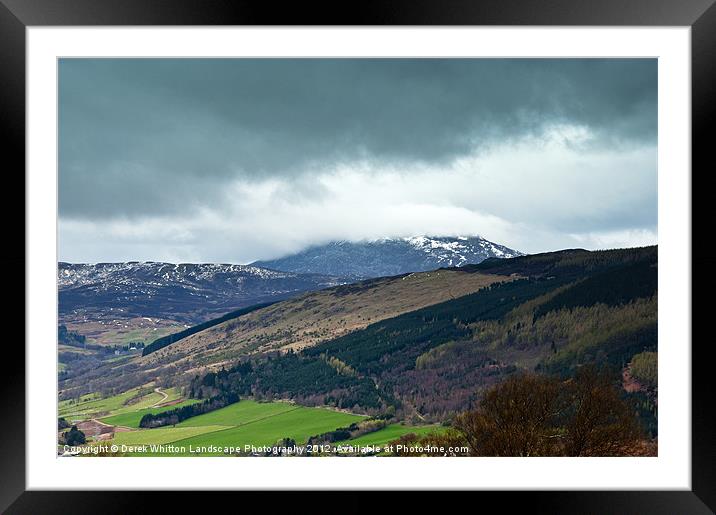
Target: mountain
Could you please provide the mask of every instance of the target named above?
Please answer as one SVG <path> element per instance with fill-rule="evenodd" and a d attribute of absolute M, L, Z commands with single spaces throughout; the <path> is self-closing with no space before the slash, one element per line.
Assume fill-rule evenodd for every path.
<path fill-rule="evenodd" d="M 75 264 L 60 262 L 58 268 L 59 308 L 60 318 L 79 317 L 94 319 L 145 317 L 153 317 L 191 323 L 198 323 L 236 309 L 260 303 L 284 299 L 303 292 L 320 289 L 345 283 L 345 279 L 321 274 L 303 274 L 270 270 L 258 267 L 230 264 L 175 264 L 155 262 L 142 262 Z"/>
<path fill-rule="evenodd" d="M 400 422 L 449 422 L 456 414 L 475 407 L 487 390 L 523 372 L 546 374 L 568 380 L 592 364 L 603 370 L 650 436 L 658 435 L 656 385 L 650 390 L 634 384 L 633 374 L 640 374 L 637 364 L 648 359 L 657 362 L 658 340 L 658 247 L 601 251 L 567 250 L 507 259 L 489 258 L 479 264 L 366 280 L 307 293 L 267 305 L 255 305 L 155 340 L 140 357 L 137 352 L 105 359 L 84 349 L 67 357 L 59 377 L 60 399 L 75 399 L 86 393 L 100 392 L 107 397 L 152 383 L 181 388 L 208 406 L 218 399 L 290 400 L 305 406 L 327 406 Z"/>
<path fill-rule="evenodd" d="M 523 371 L 553 374 L 570 378 L 584 365 L 593 364 L 611 371 L 617 383 L 636 356 L 657 352 L 657 248 L 648 247 L 594 252 L 573 250 L 507 259 L 491 259 L 477 265 L 447 270 L 462 274 L 466 282 L 471 274 L 498 279 L 476 291 L 380 320 L 338 336 L 330 335 L 298 350 L 270 356 L 260 348 L 244 348 L 247 357 L 218 376 L 199 378 L 194 385 L 219 379 L 219 390 L 270 398 L 290 398 L 307 405 L 329 405 L 373 415 L 397 413 L 398 418 L 443 421 L 455 413 L 471 408 L 485 389 Z M 651 404 L 643 414 L 645 424 L 654 429 L 655 405 Z M 214 337 L 203 342 L 204 349 L 228 335 L 217 331 Z M 647 399 L 636 397 L 632 399 L 646 407 Z M 233 345 L 246 345 L 244 338 L 236 338 Z M 366 301 L 372 293 L 364 292 Z"/>
<path fill-rule="evenodd" d="M 346 277 L 364 278 L 388 276 L 411 272 L 420 272 L 445 267 L 456 267 L 479 263 L 490 257 L 509 258 L 524 255 L 520 252 L 491 242 L 480 237 L 438 237 L 416 236 L 407 238 L 386 238 L 378 240 L 357 242 L 339 241 L 309 248 L 296 254 L 277 259 L 265 261 L 256 261 L 253 265 L 276 270 L 301 273 L 321 273 Z"/>
<path fill-rule="evenodd" d="M 657 247 L 603 251 L 570 250 L 505 259 L 490 258 L 479 264 L 361 281 L 308 293 L 266 306 L 259 306 L 166 340 L 156 351 L 124 361 L 98 364 L 80 359 L 70 362 L 60 387 L 62 394 L 71 397 L 97 389 L 116 393 L 157 380 L 172 386 L 200 385 L 203 399 L 225 391 L 260 399 L 291 399 L 302 405 L 327 405 L 372 415 L 393 414 L 400 420 L 442 421 L 473 406 L 484 390 L 523 370 L 570 376 L 583 364 L 596 363 L 612 369 L 618 378 L 638 354 L 657 351 Z M 633 398 L 646 407 L 644 417 L 653 427 L 655 407 L 637 396 Z"/>

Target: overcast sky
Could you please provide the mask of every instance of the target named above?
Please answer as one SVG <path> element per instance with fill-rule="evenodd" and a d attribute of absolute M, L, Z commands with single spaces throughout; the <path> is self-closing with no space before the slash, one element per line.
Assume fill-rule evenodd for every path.
<path fill-rule="evenodd" d="M 340 239 L 354 240 L 419 235 L 478 235 L 527 253 L 569 248 L 613 248 L 657 243 L 657 61 L 653 59 L 193 59 L 61 59 L 59 67 L 59 228 L 60 260 L 74 262 L 145 260 L 180 262 L 247 262 L 281 256 L 315 244 Z"/>

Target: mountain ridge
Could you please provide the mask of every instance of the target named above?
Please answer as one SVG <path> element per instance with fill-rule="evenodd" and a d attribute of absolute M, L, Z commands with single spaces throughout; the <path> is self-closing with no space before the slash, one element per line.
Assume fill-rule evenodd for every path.
<path fill-rule="evenodd" d="M 313 246 L 293 254 L 276 259 L 254 261 L 251 265 L 275 270 L 302 273 L 324 273 L 361 279 L 396 275 L 413 272 L 422 272 L 442 268 L 477 264 L 490 257 L 503 258 L 518 257 L 526 254 L 477 236 L 427 236 L 423 235 L 399 238 L 383 238 L 372 240 L 353 241 L 341 240 Z"/>
<path fill-rule="evenodd" d="M 89 312 L 111 312 L 111 317 L 157 317 L 195 323 L 232 310 L 263 302 L 287 298 L 295 294 L 347 283 L 346 279 L 318 274 L 302 274 L 271 270 L 249 265 L 204 263 L 200 264 L 131 261 L 120 263 L 75 264 L 63 262 L 58 263 L 59 312 L 61 318 Z"/>

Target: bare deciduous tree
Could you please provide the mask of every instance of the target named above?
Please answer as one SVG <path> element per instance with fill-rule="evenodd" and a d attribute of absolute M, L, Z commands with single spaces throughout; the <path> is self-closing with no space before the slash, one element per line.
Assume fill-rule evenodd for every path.
<path fill-rule="evenodd" d="M 552 377 L 529 374 L 514 376 L 486 393 L 477 409 L 457 416 L 454 427 L 463 434 L 473 456 L 611 456 L 628 455 L 636 448 L 642 436 L 638 421 L 630 408 L 620 397 L 619 392 L 606 374 L 589 367 L 583 367 L 572 380 L 562 381 Z"/>

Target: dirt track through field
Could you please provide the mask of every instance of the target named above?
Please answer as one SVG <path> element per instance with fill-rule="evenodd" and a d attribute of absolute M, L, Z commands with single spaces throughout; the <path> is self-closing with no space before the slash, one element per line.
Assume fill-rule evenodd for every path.
<path fill-rule="evenodd" d="M 158 387 L 153 389 L 155 392 L 161 394 L 159 395 L 163 395 L 163 398 L 152 405 L 149 407 L 152 408 L 158 407 L 167 400 L 169 396 Z"/>
<path fill-rule="evenodd" d="M 95 419 L 90 419 L 76 424 L 77 428 L 81 431 L 87 436 L 97 437 L 100 435 L 109 434 L 114 431 L 114 426 L 109 425 L 105 423 Z"/>

